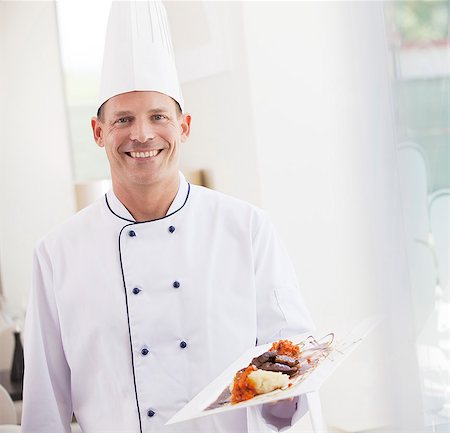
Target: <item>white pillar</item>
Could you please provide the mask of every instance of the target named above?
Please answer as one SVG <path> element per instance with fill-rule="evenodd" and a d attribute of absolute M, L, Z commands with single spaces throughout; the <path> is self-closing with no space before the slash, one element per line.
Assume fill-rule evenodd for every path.
<path fill-rule="evenodd" d="M 55 6 L 54 2 L 8 2 L 0 2 L 0 117 L 1 121 L 0 158 L 0 251 L 3 291 L 14 309 L 24 307 L 31 282 L 32 253 L 36 242 L 48 230 L 69 216 L 75 210 L 72 180 L 72 173 L 63 86 L 63 79 L 60 64 Z"/>
<path fill-rule="evenodd" d="M 317 323 L 319 333 L 346 331 L 366 316 L 388 311 L 390 320 L 398 314 L 402 323 L 390 321 L 388 328 L 380 328 L 346 361 L 323 387 L 321 394 L 326 422 L 350 432 L 397 424 L 406 429 L 420 426 L 421 411 L 415 350 L 411 332 L 412 324 L 409 284 L 405 270 L 405 255 L 399 209 L 398 181 L 396 173 L 388 56 L 381 2 L 244 2 L 243 6 L 245 34 L 258 156 L 263 207 L 269 211 L 287 244 L 297 270 L 302 287 Z M 408 378 L 400 376 L 401 371 L 408 371 Z"/>

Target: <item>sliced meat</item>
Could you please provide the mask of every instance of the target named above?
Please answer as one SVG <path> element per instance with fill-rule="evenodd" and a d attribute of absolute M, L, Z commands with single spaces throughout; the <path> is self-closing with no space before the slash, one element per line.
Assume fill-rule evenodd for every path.
<path fill-rule="evenodd" d="M 265 362 L 259 367 L 260 369 L 268 371 L 280 372 L 286 374 L 291 375 L 297 372 L 298 368 L 279 363 Z"/>
<path fill-rule="evenodd" d="M 253 358 L 251 364 L 255 365 L 259 369 L 261 365 L 267 362 L 274 362 L 275 358 L 278 354 L 276 352 L 272 352 L 268 351 L 270 352 L 266 352 L 261 355 L 257 357 Z"/>

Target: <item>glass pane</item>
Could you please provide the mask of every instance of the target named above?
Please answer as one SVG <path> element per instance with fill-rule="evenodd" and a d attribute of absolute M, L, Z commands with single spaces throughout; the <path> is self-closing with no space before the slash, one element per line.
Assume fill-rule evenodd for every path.
<path fill-rule="evenodd" d="M 450 286 L 449 280 L 450 220 L 450 144 L 449 140 L 450 126 L 449 106 L 450 96 L 450 51 L 449 28 L 450 1 L 409 1 L 385 3 L 385 10 L 392 58 L 399 170 L 410 279 L 415 318 L 417 351 L 421 374 L 421 383 L 424 406 L 424 422 L 437 431 L 447 431 L 450 420 Z"/>
<path fill-rule="evenodd" d="M 72 151 L 74 174 L 76 183 L 95 180 L 109 177 L 109 167 L 104 153 L 95 144 L 88 119 L 96 114 L 100 72 L 103 55 L 104 38 L 110 4 L 110 0 L 103 0 L 96 2 L 73 2 L 63 1 L 57 2 L 58 23 L 60 39 L 61 54 L 65 81 L 66 101 L 68 113 Z"/>

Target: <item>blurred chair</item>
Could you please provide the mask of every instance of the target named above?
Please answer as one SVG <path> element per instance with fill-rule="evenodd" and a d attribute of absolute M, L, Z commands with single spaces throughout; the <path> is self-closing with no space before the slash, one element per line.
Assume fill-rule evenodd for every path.
<path fill-rule="evenodd" d="M 450 189 L 442 189 L 433 193 L 430 197 L 429 204 L 430 226 L 434 241 L 434 246 L 436 254 L 438 278 L 439 285 L 443 295 L 448 299 L 450 286 L 449 278 L 450 258 Z"/>
<path fill-rule="evenodd" d="M 112 184 L 110 179 L 100 179 L 76 183 L 75 187 L 76 207 L 78 211 L 91 204 L 101 197 L 111 189 Z"/>
<path fill-rule="evenodd" d="M 0 425 L 0 433 L 20 433 L 21 431 L 21 427 L 18 425 Z"/>
<path fill-rule="evenodd" d="M 13 425 L 17 424 L 17 417 L 14 404 L 10 396 L 4 387 L 0 385 L 0 425 Z M 0 428 L 0 432 L 2 431 Z"/>
<path fill-rule="evenodd" d="M 0 370 L 9 370 L 11 367 L 13 358 L 14 346 L 14 340 L 13 327 L 0 324 Z"/>
<path fill-rule="evenodd" d="M 203 169 L 192 171 L 188 171 L 186 174 L 186 178 L 188 182 L 193 184 L 203 186 L 214 190 L 214 183 L 213 174 L 211 170 Z"/>
<path fill-rule="evenodd" d="M 75 423 L 72 423 L 71 426 L 71 433 L 82 433 L 82 431 L 79 425 Z M 1 433 L 1 430 L 0 432 Z"/>
<path fill-rule="evenodd" d="M 409 142 L 401 144 L 398 148 L 398 159 L 399 175 L 402 209 L 404 217 L 405 227 L 407 234 L 413 238 L 418 238 L 426 240 L 429 232 L 428 199 L 430 189 L 428 181 L 429 165 L 426 157 L 422 148 L 415 143 Z"/>
<path fill-rule="evenodd" d="M 407 142 L 398 146 L 398 161 L 401 204 L 406 242 L 410 280 L 412 292 L 417 335 L 419 335 L 423 329 L 434 309 L 435 291 L 437 281 L 436 260 L 433 245 L 433 239 L 430 229 L 430 224 L 428 208 L 430 187 L 428 183 L 429 165 L 425 155 L 421 147 L 415 143 Z"/>

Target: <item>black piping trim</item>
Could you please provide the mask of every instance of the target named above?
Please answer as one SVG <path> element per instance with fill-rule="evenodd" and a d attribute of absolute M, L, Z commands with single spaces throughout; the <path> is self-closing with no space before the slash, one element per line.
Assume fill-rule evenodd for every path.
<path fill-rule="evenodd" d="M 156 221 L 164 219 L 169 217 L 173 215 L 182 209 L 185 205 L 186 204 L 190 194 L 191 185 L 188 182 L 188 191 L 184 202 L 180 208 L 169 214 L 162 217 L 151 220 L 141 221 L 139 222 L 127 219 L 127 218 L 122 217 L 113 211 L 109 204 L 107 196 L 107 194 L 105 194 L 105 198 L 106 204 L 111 213 L 117 217 L 132 224 L 142 224 Z"/>
<path fill-rule="evenodd" d="M 132 342 L 131 330 L 129 312 L 127 291 L 126 286 L 122 260 L 121 249 L 121 235 L 123 231 L 126 227 L 130 226 L 132 224 L 128 224 L 122 228 L 119 234 L 118 245 L 119 243 L 119 254 L 120 264 L 125 295 L 126 309 L 128 326 L 130 345 L 131 356 L 132 366 L 133 378 L 135 393 L 136 402 L 138 414 L 140 433 L 143 433 L 142 428 L 142 424 L 138 397 L 136 381 L 136 377 L 134 363 L 133 343 Z"/>
<path fill-rule="evenodd" d="M 125 228 L 133 225 L 155 221 L 163 219 L 168 217 L 174 214 L 183 208 L 187 202 L 190 192 L 190 185 L 188 182 L 188 191 L 185 200 L 183 204 L 180 208 L 173 212 L 161 218 L 156 219 L 147 221 L 139 222 L 129 220 L 118 215 L 112 210 L 110 206 L 108 201 L 107 194 L 105 194 L 105 198 L 106 204 L 111 213 L 117 217 L 130 223 L 127 224 L 120 230 L 118 240 L 119 253 L 120 267 L 121 271 L 124 290 L 126 307 L 127 319 L 129 335 L 131 357 L 132 365 L 133 379 L 135 394 L 136 403 L 138 414 L 140 433 L 143 433 L 142 426 L 142 420 L 139 406 L 139 402 L 136 381 L 136 376 L 134 362 L 133 344 L 132 340 L 128 301 L 127 291 L 123 266 L 121 248 L 121 234 Z"/>

